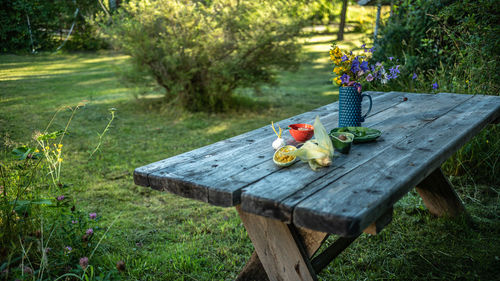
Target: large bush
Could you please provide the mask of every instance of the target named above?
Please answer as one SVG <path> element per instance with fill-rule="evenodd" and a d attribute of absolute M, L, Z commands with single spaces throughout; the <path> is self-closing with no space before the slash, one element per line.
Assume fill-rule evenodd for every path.
<path fill-rule="evenodd" d="M 231 93 L 238 87 L 254 86 L 260 83 L 273 82 L 276 68 L 289 69 L 297 66 L 300 47 L 295 41 L 295 37 L 300 31 L 301 20 L 292 18 L 291 13 L 297 14 L 297 6 L 291 1 L 272 1 L 268 0 L 248 1 L 224 0 L 205 1 L 137 0 L 125 4 L 120 12 L 114 16 L 112 23 L 104 18 L 102 26 L 112 45 L 130 55 L 139 72 L 147 71 L 166 91 L 168 100 L 174 99 L 187 109 L 194 111 L 224 111 L 231 103 Z"/>

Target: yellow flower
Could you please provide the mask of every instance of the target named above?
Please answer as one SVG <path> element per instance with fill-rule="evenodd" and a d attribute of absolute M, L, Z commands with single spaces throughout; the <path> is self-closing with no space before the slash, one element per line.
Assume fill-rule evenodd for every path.
<path fill-rule="evenodd" d="M 64 160 L 62 158 L 57 158 L 59 159 L 56 161 L 61 162 Z"/>
<path fill-rule="evenodd" d="M 49 150 L 50 149 L 49 146 L 46 146 L 44 150 Z"/>
<path fill-rule="evenodd" d="M 61 152 L 61 149 L 59 148 L 58 147 L 57 152 Z"/>
<path fill-rule="evenodd" d="M 37 153 L 40 151 L 37 149 L 36 148 L 34 152 Z"/>
<path fill-rule="evenodd" d="M 341 84 L 341 80 L 338 76 L 333 79 L 336 84 L 339 85 Z"/>
<path fill-rule="evenodd" d="M 63 145 L 64 144 L 59 144 L 58 146 L 60 149 Z"/>

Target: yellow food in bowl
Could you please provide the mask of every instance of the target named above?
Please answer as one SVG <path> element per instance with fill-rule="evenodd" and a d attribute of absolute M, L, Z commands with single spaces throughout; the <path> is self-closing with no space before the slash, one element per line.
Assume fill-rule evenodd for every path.
<path fill-rule="evenodd" d="M 285 146 L 276 151 L 274 155 L 274 160 L 275 162 L 283 164 L 288 163 L 295 160 L 296 158 L 296 156 L 286 155 L 287 152 L 290 152 L 297 149 L 293 146 Z"/>

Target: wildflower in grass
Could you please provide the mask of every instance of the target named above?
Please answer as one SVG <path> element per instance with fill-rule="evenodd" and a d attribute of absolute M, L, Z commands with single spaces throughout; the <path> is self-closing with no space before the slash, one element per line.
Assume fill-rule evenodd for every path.
<path fill-rule="evenodd" d="M 90 228 L 86 230 L 86 234 L 88 235 L 92 235 L 94 231 L 92 230 L 94 229 Z"/>
<path fill-rule="evenodd" d="M 96 219 L 97 215 L 95 212 L 94 213 L 90 213 L 89 216 L 90 219 Z"/>
<path fill-rule="evenodd" d="M 413 80 L 417 79 L 417 75 L 415 72 L 412 77 L 412 81 Z"/>
<path fill-rule="evenodd" d="M 63 158 L 57 158 L 59 159 L 56 161 L 61 162 L 63 161 Z"/>
<path fill-rule="evenodd" d="M 126 269 L 124 261 L 118 261 L 116 265 L 117 270 L 121 272 L 125 270 Z"/>
<path fill-rule="evenodd" d="M 372 53 L 375 51 L 375 48 L 373 47 L 369 49 L 369 52 Z"/>
<path fill-rule="evenodd" d="M 396 67 L 391 67 L 389 70 L 390 73 L 389 77 L 390 79 L 394 79 L 397 78 L 399 73 L 400 73 L 399 66 L 398 64 Z"/>
<path fill-rule="evenodd" d="M 343 55 L 341 59 L 342 62 L 348 61 L 348 57 L 345 55 Z"/>
<path fill-rule="evenodd" d="M 373 81 L 374 78 L 372 74 L 368 74 L 366 78 L 367 81 L 369 82 Z"/>
<path fill-rule="evenodd" d="M 25 266 L 23 268 L 23 273 L 25 274 L 32 275 L 33 273 L 33 269 L 31 267 Z"/>
<path fill-rule="evenodd" d="M 435 91 L 435 89 L 439 89 L 437 88 L 439 87 L 437 82 L 436 82 L 432 84 L 432 87 Z"/>
<path fill-rule="evenodd" d="M 72 222 L 71 220 L 72 224 L 77 224 L 78 222 L 78 220 L 72 220 Z"/>
<path fill-rule="evenodd" d="M 341 77 L 341 82 L 344 83 L 348 83 L 350 78 L 350 76 L 346 74 L 343 74 Z"/>
<path fill-rule="evenodd" d="M 61 195 L 57 197 L 57 201 L 61 201 L 65 199 L 65 196 L 63 195 Z"/>
<path fill-rule="evenodd" d="M 395 58 L 393 57 L 392 57 L 387 58 L 391 61 Z"/>
<path fill-rule="evenodd" d="M 85 270 L 88 266 L 89 265 L 89 261 L 88 257 L 82 257 L 81 259 L 80 257 L 79 264 L 82 268 L 83 269 Z"/>
<path fill-rule="evenodd" d="M 65 249 L 67 252 L 71 252 L 72 251 L 72 247 L 68 246 L 66 246 Z"/>

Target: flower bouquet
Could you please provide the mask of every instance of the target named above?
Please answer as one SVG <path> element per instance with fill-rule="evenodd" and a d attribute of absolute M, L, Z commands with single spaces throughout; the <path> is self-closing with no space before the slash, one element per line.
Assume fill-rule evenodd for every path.
<path fill-rule="evenodd" d="M 378 62 L 374 65 L 369 65 L 369 54 L 373 53 L 374 48 L 367 49 L 364 43 L 361 47 L 365 50 L 363 55 L 354 55 L 352 51 L 348 52 L 341 49 L 334 43 L 330 51 L 330 59 L 334 64 L 333 72 L 337 75 L 332 79 L 338 86 L 354 86 L 361 90 L 361 83 L 373 83 L 378 81 L 382 84 L 385 84 L 389 81 L 397 78 L 400 73 L 400 65 L 394 65 L 390 68 L 387 71 L 382 63 Z M 389 57 L 390 62 L 394 60 L 394 57 Z"/>
<path fill-rule="evenodd" d="M 356 55 L 351 51 L 348 52 L 341 49 L 334 43 L 330 51 L 330 58 L 334 65 L 333 72 L 337 75 L 332 79 L 336 84 L 340 86 L 339 91 L 339 127 L 359 127 L 371 110 L 372 104 L 371 96 L 366 94 L 361 94 L 362 84 L 379 82 L 385 84 L 392 79 L 396 79 L 400 73 L 400 65 L 396 65 L 386 70 L 383 63 L 378 62 L 374 65 L 370 65 L 368 56 L 373 52 L 374 48 L 367 49 L 365 45 L 360 46 L 364 49 L 363 55 Z M 361 117 L 361 101 L 363 97 L 369 98 L 370 103 L 369 108 L 365 115 Z M 395 58 L 389 56 L 391 63 Z"/>

